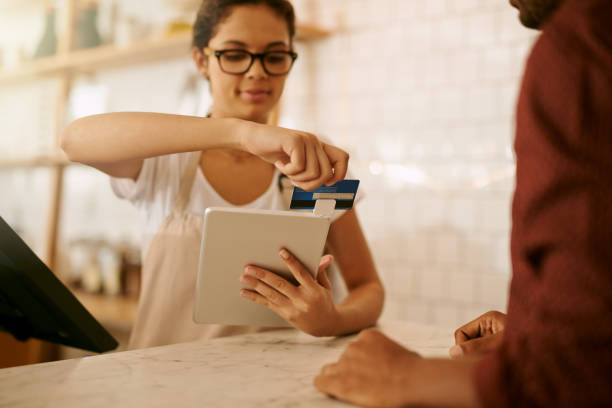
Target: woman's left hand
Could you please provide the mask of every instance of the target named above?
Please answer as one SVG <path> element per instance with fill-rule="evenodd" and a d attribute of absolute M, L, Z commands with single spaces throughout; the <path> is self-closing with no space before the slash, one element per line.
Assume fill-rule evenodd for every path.
<path fill-rule="evenodd" d="M 335 336 L 338 325 L 339 315 L 333 301 L 330 281 L 327 276 L 326 269 L 333 261 L 333 256 L 329 255 L 322 257 L 315 280 L 304 266 L 290 252 L 283 248 L 279 255 L 288 267 L 300 285 L 296 286 L 274 273 L 255 266 L 249 265 L 245 266 L 245 272 L 240 278 L 241 282 L 249 286 L 252 290 L 242 289 L 240 293 L 245 298 L 265 306 L 286 320 L 298 329 L 315 336 Z"/>

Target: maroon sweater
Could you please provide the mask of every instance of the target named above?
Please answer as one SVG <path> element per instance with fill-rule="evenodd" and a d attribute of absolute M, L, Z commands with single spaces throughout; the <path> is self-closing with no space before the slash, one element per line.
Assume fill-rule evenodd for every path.
<path fill-rule="evenodd" d="M 544 27 L 528 61 L 517 112 L 517 133 L 515 143 L 517 162 L 517 184 L 513 206 L 512 256 L 513 274 L 504 342 L 500 349 L 484 358 L 478 366 L 476 384 L 480 400 L 485 407 L 612 407 L 612 0 L 566 0 Z"/>

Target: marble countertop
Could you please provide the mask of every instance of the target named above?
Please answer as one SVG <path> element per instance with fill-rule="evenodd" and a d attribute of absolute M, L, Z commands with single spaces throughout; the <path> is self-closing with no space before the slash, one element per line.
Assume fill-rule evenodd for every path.
<path fill-rule="evenodd" d="M 355 336 L 336 338 L 317 338 L 289 329 L 261 333 L 81 358 L 0 370 L 0 407 L 20 408 L 25 407 L 178 407 L 323 407 L 348 406 L 318 393 L 311 383 L 324 364 L 336 361 L 345 347 Z M 382 323 L 378 328 L 400 343 L 426 356 L 448 356 L 448 349 L 453 345 L 453 330 L 408 323 Z"/>

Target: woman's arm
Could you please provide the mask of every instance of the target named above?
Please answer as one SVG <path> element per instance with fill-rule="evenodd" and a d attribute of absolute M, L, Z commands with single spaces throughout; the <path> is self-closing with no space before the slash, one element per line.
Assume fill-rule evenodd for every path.
<path fill-rule="evenodd" d="M 70 160 L 90 165 L 112 176 L 136 179 L 140 171 L 144 159 L 161 155 L 218 148 L 231 148 L 250 152 L 275 165 L 299 187 L 313 189 L 324 183 L 334 183 L 344 178 L 349 155 L 339 149 L 322 143 L 312 134 L 231 118 L 217 119 L 165 114 L 126 112 L 96 115 L 78 119 L 67 127 L 62 136 L 62 146 Z"/>
<path fill-rule="evenodd" d="M 92 166 L 112 176 L 136 178 L 142 166 L 143 159 L 168 154 L 199 150 L 212 147 L 238 147 L 237 132 L 231 128 L 238 126 L 235 120 L 205 120 L 195 117 L 149 113 L 124 112 L 96 115 L 78 119 L 67 127 L 62 136 L 62 147 L 70 160 Z"/>
<path fill-rule="evenodd" d="M 339 315 L 336 335 L 351 333 L 375 325 L 382 311 L 384 302 L 384 289 L 378 276 L 372 256 L 358 220 L 355 210 L 350 210 L 332 224 L 328 235 L 327 246 L 331 254 L 333 254 L 347 286 L 349 293 L 346 299 L 336 306 Z"/>

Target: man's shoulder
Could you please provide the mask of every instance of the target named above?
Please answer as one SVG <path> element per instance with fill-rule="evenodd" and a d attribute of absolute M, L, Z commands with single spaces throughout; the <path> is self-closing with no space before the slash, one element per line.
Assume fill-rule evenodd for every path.
<path fill-rule="evenodd" d="M 566 0 L 560 8 L 546 23 L 543 27 L 542 33 L 536 42 L 529 57 L 525 76 L 539 82 L 551 80 L 556 76 L 559 81 L 566 82 L 573 82 L 576 87 L 583 80 L 589 80 L 594 81 L 608 89 L 612 86 L 612 26 L 612 0 Z M 558 85 L 559 89 L 570 87 L 568 83 Z"/>
<path fill-rule="evenodd" d="M 609 156 L 612 148 L 610 111 L 612 107 L 612 50 L 610 34 L 610 7 L 600 7 L 610 5 L 610 0 L 565 0 L 567 1 L 547 23 L 528 60 L 517 112 L 517 151 L 521 149 L 521 156 L 525 157 L 525 151 L 537 152 L 541 155 L 545 154 L 555 158 L 559 163 L 570 158 L 564 156 L 580 157 L 592 167 L 596 165 L 609 171 Z"/>
<path fill-rule="evenodd" d="M 612 0 L 565 0 L 560 8 L 544 26 L 542 38 L 543 41 L 551 40 L 559 43 L 570 52 L 581 50 L 604 57 L 611 57 L 612 53 Z"/>

